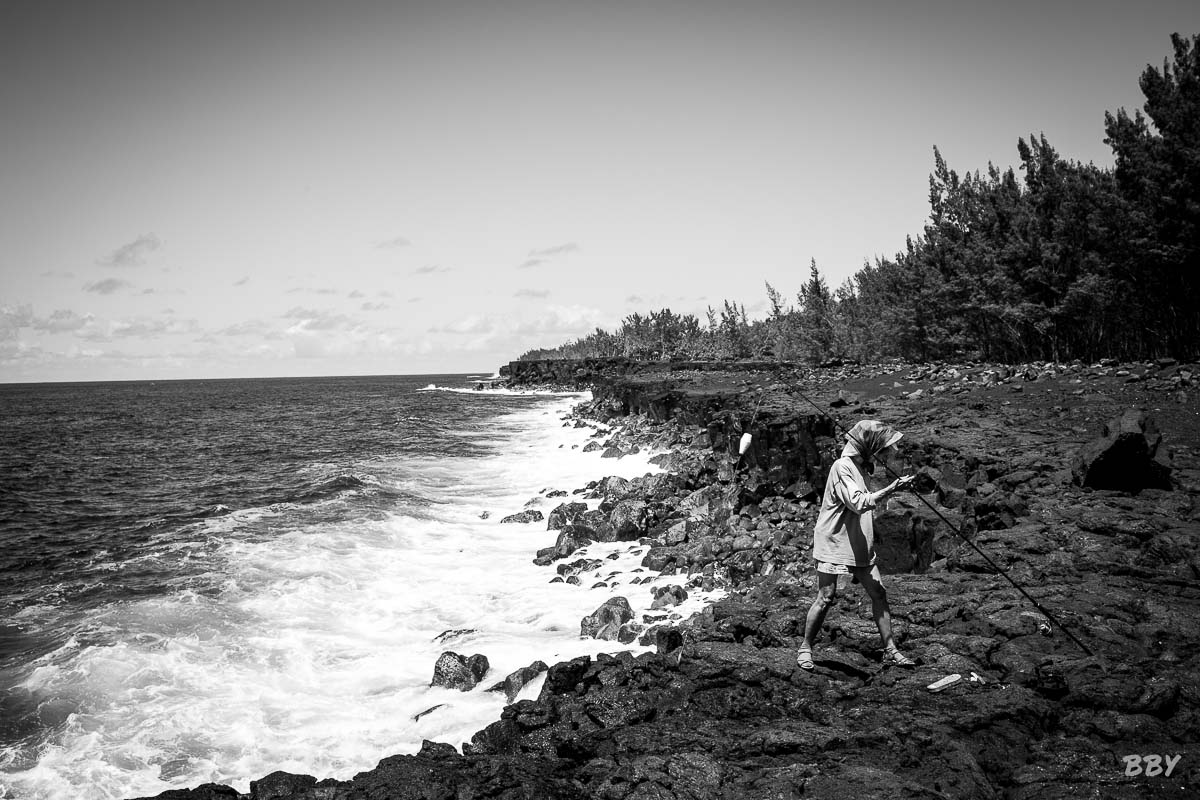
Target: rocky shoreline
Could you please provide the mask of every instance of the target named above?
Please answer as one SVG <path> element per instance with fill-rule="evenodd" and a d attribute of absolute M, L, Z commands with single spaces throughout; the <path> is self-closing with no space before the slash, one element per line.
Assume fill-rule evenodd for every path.
<path fill-rule="evenodd" d="M 607 479 L 580 490 L 596 509 L 566 495 L 545 522 L 561 532 L 555 546 L 537 554 L 550 579 L 587 585 L 617 579 L 632 593 L 651 572 L 678 577 L 653 598 L 660 611 L 638 618 L 614 599 L 581 623 L 587 636 L 654 645 L 654 652 L 582 658 L 550 666 L 538 699 L 517 701 L 462 749 L 427 741 L 417 755 L 390 757 L 346 782 L 276 772 L 251 784 L 252 800 L 383 798 L 673 798 L 911 797 L 956 798 L 1192 797 L 1200 786 L 1200 431 L 1194 365 L 1163 361 L 1150 364 L 842 365 L 813 372 L 759 363 L 719 370 L 564 364 L 509 371 L 513 382 L 591 383 L 594 397 L 562 424 L 609 423 L 593 439 L 611 457 L 651 447 L 665 472 L 640 480 Z M 905 431 L 905 456 L 921 495 L 896 495 L 876 523 L 898 640 L 920 664 L 914 671 L 885 667 L 866 596 L 851 585 L 842 592 L 817 649 L 813 674 L 795 668 L 795 650 L 815 584 L 809 554 L 816 495 L 838 444 L 833 414 L 843 425 L 872 416 Z M 643 575 L 614 575 L 576 552 L 590 541 L 627 541 L 641 553 Z M 716 588 L 730 593 L 690 620 L 673 619 L 669 609 L 691 590 Z M 229 787 L 210 785 L 158 794 L 159 800 L 245 798 Z M 461 656 L 444 671 L 479 681 L 487 667 Z M 1023 586 L 1054 618 L 1049 619 L 991 568 L 981 553 Z M 545 665 L 533 665 L 493 687 L 509 692 Z M 927 688 L 949 674 L 961 677 L 942 692 Z M 753 437 L 744 455 L 738 445 L 745 432 Z"/>

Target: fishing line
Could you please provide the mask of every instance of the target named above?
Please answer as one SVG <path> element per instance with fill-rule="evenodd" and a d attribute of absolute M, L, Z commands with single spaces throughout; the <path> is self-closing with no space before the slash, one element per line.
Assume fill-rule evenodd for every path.
<path fill-rule="evenodd" d="M 754 407 L 751 420 L 749 426 L 740 438 L 739 447 L 738 459 L 735 463 L 735 468 L 749 447 L 753 437 L 751 431 L 757 418 L 758 411 L 766 391 L 766 386 L 759 389 L 759 395 Z"/>
<path fill-rule="evenodd" d="M 938 517 L 960 538 L 974 549 L 980 556 L 995 572 L 1003 577 L 1041 613 L 1058 627 L 1088 656 L 1095 657 L 1093 651 L 1074 635 L 1069 628 L 1047 609 L 1022 586 L 1010 576 L 952 522 L 922 495 L 914 491 L 913 494 Z M 792 387 L 793 391 L 810 405 L 821 415 L 831 420 L 839 430 L 858 445 L 861 453 L 865 451 L 864 443 L 852 435 L 836 417 L 819 407 L 801 391 Z M 889 476 L 897 480 L 901 477 L 884 462 L 883 467 Z"/>

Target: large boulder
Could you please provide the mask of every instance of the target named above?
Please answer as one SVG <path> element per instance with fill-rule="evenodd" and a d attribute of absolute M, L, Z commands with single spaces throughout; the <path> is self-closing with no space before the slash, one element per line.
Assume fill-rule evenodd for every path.
<path fill-rule="evenodd" d="M 620 476 L 609 476 L 600 480 L 593 491 L 593 496 L 601 498 L 607 502 L 614 503 L 626 498 L 636 491 L 630 481 Z"/>
<path fill-rule="evenodd" d="M 435 664 L 433 678 L 430 685 L 466 691 L 475 687 L 488 672 L 490 665 L 486 656 L 479 654 L 465 657 L 448 650 L 440 656 Z"/>
<path fill-rule="evenodd" d="M 678 585 L 671 585 L 663 587 L 658 587 L 652 590 L 654 599 L 652 603 L 651 608 L 655 610 L 679 605 L 688 598 L 688 592 L 682 587 Z"/>
<path fill-rule="evenodd" d="M 543 661 L 538 660 L 528 666 L 516 670 L 488 689 L 489 692 L 504 692 L 508 702 L 512 703 L 522 688 L 541 673 L 547 671 L 548 667 Z"/>
<path fill-rule="evenodd" d="M 595 530 L 582 525 L 567 525 L 560 532 L 553 549 L 553 555 L 554 559 L 564 558 L 596 540 Z"/>
<path fill-rule="evenodd" d="M 568 502 L 561 504 L 551 511 L 547 519 L 547 530 L 559 530 L 577 521 L 588 510 L 586 502 Z"/>
<path fill-rule="evenodd" d="M 1085 445 L 1076 456 L 1072 468 L 1074 481 L 1079 485 L 1093 488 L 1126 491 L 1135 493 L 1148 488 L 1171 489 L 1171 468 L 1158 452 L 1162 437 L 1154 421 L 1142 411 L 1130 408 L 1118 418 L 1109 421 L 1104 427 L 1101 437 Z"/>
<path fill-rule="evenodd" d="M 679 504 L 679 509 L 693 518 L 703 518 L 711 515 L 728 505 L 728 491 L 718 484 L 710 484 L 692 492 L 683 498 Z"/>
<path fill-rule="evenodd" d="M 619 596 L 609 599 L 592 613 L 581 620 L 581 636 L 606 640 L 617 640 L 622 626 L 633 618 L 633 611 L 627 599 Z"/>
<path fill-rule="evenodd" d="M 312 776 L 276 771 L 259 780 L 250 782 L 251 796 L 255 800 L 287 800 L 294 797 L 300 796 L 316 787 L 317 779 Z"/>
<path fill-rule="evenodd" d="M 674 495 L 676 487 L 676 479 L 667 473 L 645 475 L 634 479 L 630 483 L 634 491 L 633 496 L 643 499 L 660 502 Z"/>
<path fill-rule="evenodd" d="M 602 542 L 612 542 L 618 539 L 616 530 L 608 519 L 612 509 L 599 508 L 588 511 L 579 517 L 575 524 L 587 527 L 594 531 L 594 540 Z"/>
<path fill-rule="evenodd" d="M 614 529 L 619 540 L 631 540 L 639 537 L 644 533 L 648 506 L 646 502 L 639 500 L 623 500 L 615 504 L 608 520 Z"/>

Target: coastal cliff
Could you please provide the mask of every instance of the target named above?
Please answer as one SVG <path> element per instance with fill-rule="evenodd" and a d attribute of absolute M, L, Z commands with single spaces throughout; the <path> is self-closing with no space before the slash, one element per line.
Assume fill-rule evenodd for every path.
<path fill-rule="evenodd" d="M 726 586 L 730 595 L 681 625 L 650 618 L 589 629 L 613 642 L 614 655 L 551 665 L 538 699 L 517 701 L 462 749 L 427 741 L 418 755 L 389 757 L 349 782 L 278 773 L 252 783 L 253 800 L 381 798 L 788 798 L 901 797 L 960 798 L 1191 797 L 1200 785 L 1200 434 L 1192 364 L 850 365 L 809 372 L 790 365 L 651 365 L 608 362 L 509 367 L 514 384 L 590 385 L 594 398 L 577 409 L 573 424 L 609 423 L 594 443 L 614 458 L 640 447 L 661 450 L 666 476 L 642 483 L 605 481 L 586 490 L 602 500 L 598 517 L 565 527 L 555 552 L 540 554 L 550 575 L 577 579 L 593 567 L 572 553 L 587 538 L 619 537 L 645 546 L 643 568 L 679 577 L 678 594 L 700 586 Z M 919 665 L 910 671 L 883 664 L 868 601 L 858 586 L 845 585 L 817 644 L 812 674 L 796 668 L 795 651 L 815 585 L 810 554 L 814 500 L 839 443 L 837 428 L 863 418 L 881 418 L 904 432 L 905 471 L 918 475 L 916 494 L 895 496 L 875 520 L 897 638 Z M 208 786 L 159 794 L 161 800 L 240 797 L 229 787 Z M 635 636 L 656 648 L 637 657 L 618 651 Z M 960 678 L 942 692 L 927 688 L 950 674 Z M 753 440 L 743 455 L 738 444 L 746 432 Z"/>

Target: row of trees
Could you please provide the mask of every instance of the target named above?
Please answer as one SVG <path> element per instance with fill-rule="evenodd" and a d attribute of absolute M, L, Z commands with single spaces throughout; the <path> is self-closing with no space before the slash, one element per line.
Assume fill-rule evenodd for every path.
<path fill-rule="evenodd" d="M 704 324 L 692 314 L 676 314 L 669 309 L 655 310 L 644 316 L 637 313 L 627 316 L 615 334 L 598 328 L 590 335 L 552 349 L 532 350 L 522 355 L 522 359 L 613 357 L 625 357 L 642 360 L 671 359 L 697 360 L 745 358 L 761 354 L 756 348 L 758 323 L 749 323 L 744 307 L 725 301 L 723 309 L 719 313 L 709 306 Z"/>
<path fill-rule="evenodd" d="M 528 352 L 522 358 L 613 356 L 640 358 L 718 358 L 772 357 L 786 360 L 871 359 L 889 355 L 917 359 L 972 357 L 1003 361 L 1193 356 L 1200 347 L 1200 36 L 1171 36 L 1174 54 L 1160 69 L 1148 66 L 1140 78 L 1145 112 L 1106 114 L 1105 133 L 1116 162 L 1111 170 L 1061 157 L 1043 135 L 1018 140 L 1019 171 L 994 167 L 961 175 L 950 169 L 935 146 L 929 196 L 930 216 L 923 230 L 891 259 L 876 259 L 832 292 L 814 262 L 793 304 L 768 283 L 769 314 L 765 320 L 748 321 L 744 307 L 728 301 L 702 319 L 665 310 L 628 316 L 616 333 L 600 331 L 558 348 Z"/>

